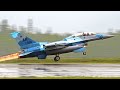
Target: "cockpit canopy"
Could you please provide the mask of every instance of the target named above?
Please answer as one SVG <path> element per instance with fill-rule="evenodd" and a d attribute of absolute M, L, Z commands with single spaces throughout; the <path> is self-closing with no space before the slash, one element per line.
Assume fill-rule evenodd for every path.
<path fill-rule="evenodd" d="M 75 37 L 84 36 L 89 36 L 97 34 L 94 32 L 81 32 L 79 33 L 74 34 L 71 36 Z"/>
<path fill-rule="evenodd" d="M 68 41 L 67 40 L 76 38 L 76 39 L 83 36 L 87 36 L 96 35 L 98 33 L 90 32 L 79 32 L 81 33 L 77 33 L 65 38 L 64 41 Z"/>

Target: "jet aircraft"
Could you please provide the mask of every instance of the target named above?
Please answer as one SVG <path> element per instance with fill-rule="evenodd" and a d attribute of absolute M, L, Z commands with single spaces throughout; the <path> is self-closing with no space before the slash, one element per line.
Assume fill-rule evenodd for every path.
<path fill-rule="evenodd" d="M 86 48 L 85 48 L 88 44 L 88 42 L 92 41 L 105 39 L 113 37 L 113 35 L 103 34 L 91 32 L 83 32 L 77 33 L 67 37 L 62 40 L 53 42 L 39 42 L 35 41 L 24 35 L 19 32 L 12 32 L 11 34 L 12 38 L 16 39 L 17 42 L 20 47 L 21 51 L 21 53 L 19 55 L 20 58 L 37 57 L 39 59 L 47 59 L 45 58 L 49 55 L 55 55 L 54 60 L 54 61 L 58 61 L 60 60 L 60 56 L 59 55 L 64 53 L 75 52 L 82 52 L 84 56 L 85 54 L 86 56 Z"/>

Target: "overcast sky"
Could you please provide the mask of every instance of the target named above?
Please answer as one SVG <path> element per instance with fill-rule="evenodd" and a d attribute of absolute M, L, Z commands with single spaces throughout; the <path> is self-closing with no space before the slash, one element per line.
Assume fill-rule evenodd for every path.
<path fill-rule="evenodd" d="M 112 28 L 116 29 L 120 29 L 120 11 L 0 11 L 0 22 L 3 19 L 8 19 L 9 24 L 12 25 L 14 24 L 18 26 L 27 26 L 27 21 L 29 18 L 33 19 L 33 23 L 34 27 L 37 27 L 42 29 L 42 32 L 44 32 L 46 31 L 48 27 L 52 27 L 52 31 L 55 33 L 60 33 L 69 32 L 74 33 L 82 31 L 89 32 L 107 32 L 108 30 L 108 29 Z"/>

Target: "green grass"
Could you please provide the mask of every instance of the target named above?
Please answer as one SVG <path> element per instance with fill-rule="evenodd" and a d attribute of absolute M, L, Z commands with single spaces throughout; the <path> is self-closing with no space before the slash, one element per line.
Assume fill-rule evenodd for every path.
<path fill-rule="evenodd" d="M 111 63 L 118 64 L 119 63 L 120 65 L 120 58 L 90 58 L 86 59 L 88 58 L 84 58 L 78 59 L 80 58 L 74 58 L 66 59 L 64 58 L 57 62 L 56 62 L 52 59 L 51 58 L 43 60 L 41 60 L 34 58 L 26 58 L 22 59 L 17 59 L 13 60 L 5 61 L 0 62 L 2 64 L 8 64 L 6 63 L 10 64 L 8 63 L 21 64 L 35 64 L 33 63 L 38 64 L 61 64 L 62 63 L 69 64 L 72 63 L 70 64 L 77 63 L 79 64 L 80 63 L 109 63 L 113 64 Z"/>

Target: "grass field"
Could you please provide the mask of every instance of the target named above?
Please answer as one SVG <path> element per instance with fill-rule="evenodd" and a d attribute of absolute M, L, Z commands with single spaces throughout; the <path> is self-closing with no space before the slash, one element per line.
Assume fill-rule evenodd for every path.
<path fill-rule="evenodd" d="M 111 63 L 109 64 L 113 63 L 116 64 L 120 64 L 120 58 L 93 58 L 95 59 L 91 58 L 80 58 L 82 59 L 77 58 L 65 59 L 66 58 L 59 60 L 61 61 L 56 62 L 51 58 L 43 60 L 41 60 L 34 58 L 27 58 L 25 59 L 17 59 L 13 60 L 5 61 L 0 62 L 2 64 L 10 63 L 21 64 L 62 64 L 60 63 L 68 64 L 79 63 L 77 64 L 82 63 Z"/>

